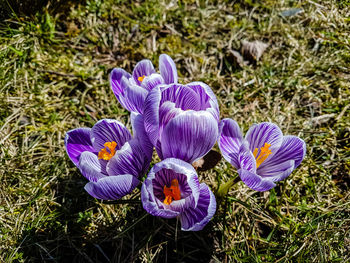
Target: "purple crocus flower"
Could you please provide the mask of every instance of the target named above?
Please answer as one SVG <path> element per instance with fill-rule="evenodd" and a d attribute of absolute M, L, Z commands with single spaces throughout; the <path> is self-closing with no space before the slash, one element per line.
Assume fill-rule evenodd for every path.
<path fill-rule="evenodd" d="M 159 68 L 160 74 L 156 73 L 153 65 L 150 60 L 145 59 L 137 63 L 133 71 L 132 75 L 123 69 L 119 68 L 114 68 L 110 75 L 110 84 L 113 91 L 118 100 L 124 108 L 131 112 L 139 113 L 143 114 L 143 107 L 144 101 L 148 93 L 155 87 L 160 84 L 164 84 L 177 83 L 178 79 L 176 67 L 174 62 L 166 53 L 159 56 Z"/>
<path fill-rule="evenodd" d="M 212 148 L 216 141 L 218 133 L 219 111 L 218 103 L 216 98 L 209 86 L 201 82 L 194 82 L 186 85 L 176 84 L 164 85 L 160 85 L 152 89 L 146 97 L 144 105 L 144 111 L 145 129 L 150 139 L 151 143 L 155 146 L 159 156 L 163 159 L 172 157 L 180 159 L 190 163 L 203 156 Z"/>
<path fill-rule="evenodd" d="M 141 191 L 141 198 L 143 206 L 146 211 L 154 216 L 159 216 L 165 218 L 172 218 L 179 217 L 182 227 L 181 229 L 187 231 L 197 231 L 202 229 L 208 223 L 215 213 L 216 209 L 216 201 L 213 193 L 205 183 L 199 184 L 197 174 L 194 168 L 189 164 L 181 160 L 173 158 L 168 158 L 154 165 L 143 184 Z"/>
<path fill-rule="evenodd" d="M 246 134 L 244 139 L 237 122 L 231 119 L 223 119 L 220 124 L 220 133 L 218 143 L 221 151 L 225 159 L 238 169 L 238 172 L 241 179 L 247 186 L 256 191 L 265 191 L 269 190 L 275 186 L 275 182 L 281 181 L 290 175 L 294 169 L 298 167 L 302 161 L 306 153 L 306 146 L 304 141 L 298 137 L 289 135 L 283 136 L 282 132 L 276 124 L 265 122 L 251 126 Z"/>
<path fill-rule="evenodd" d="M 67 132 L 65 139 L 65 143 L 67 154 L 75 165 L 79 168 L 81 172 L 90 182 L 85 185 L 85 190 L 92 196 L 99 199 L 110 200 L 118 199 L 131 192 L 140 182 L 138 178 L 146 173 L 150 163 L 153 148 L 144 130 L 143 119 L 142 115 L 132 115 L 131 118 L 134 134 L 133 138 L 125 126 L 117 120 L 107 119 L 100 120 L 91 128 L 78 128 Z"/>

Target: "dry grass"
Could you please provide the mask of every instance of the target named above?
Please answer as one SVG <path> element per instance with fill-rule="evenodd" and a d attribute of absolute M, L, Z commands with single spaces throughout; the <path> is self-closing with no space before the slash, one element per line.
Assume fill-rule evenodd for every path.
<path fill-rule="evenodd" d="M 350 239 L 350 107 L 349 73 L 350 58 L 349 1 L 308 1 L 297 3 L 290 1 L 236 1 L 218 1 L 214 4 L 203 1 L 126 1 L 96 1 L 73 5 L 62 12 L 53 13 L 44 10 L 32 18 L 13 18 L 2 25 L 0 35 L 0 262 L 129 262 L 133 261 L 178 262 L 343 262 L 349 261 Z M 108 74 L 113 67 L 121 67 L 131 71 L 136 62 L 147 57 L 157 64 L 157 56 L 165 52 L 173 57 L 177 65 L 181 82 L 204 81 L 212 87 L 220 101 L 221 117 L 232 117 L 246 130 L 253 122 L 272 121 L 280 125 L 284 133 L 301 136 L 307 143 L 307 156 L 301 166 L 288 178 L 271 191 L 263 193 L 254 192 L 241 183 L 234 186 L 213 219 L 203 231 L 195 233 L 180 232 L 177 220 L 165 220 L 147 215 L 140 204 L 139 190 L 117 202 L 111 203 L 95 200 L 82 190 L 86 182 L 67 157 L 64 149 L 63 138 L 67 130 L 82 126 L 90 127 L 100 118 L 115 118 L 130 126 L 127 112 L 121 108 L 108 85 Z M 235 62 L 229 50 L 240 50 L 242 40 L 260 40 L 270 44 L 259 63 L 240 67 Z M 200 174 L 201 180 L 207 182 L 213 190 L 235 174 L 234 169 L 222 160 L 214 169 Z M 292 7 L 301 7 L 305 12 L 291 17 L 282 17 L 279 13 Z"/>

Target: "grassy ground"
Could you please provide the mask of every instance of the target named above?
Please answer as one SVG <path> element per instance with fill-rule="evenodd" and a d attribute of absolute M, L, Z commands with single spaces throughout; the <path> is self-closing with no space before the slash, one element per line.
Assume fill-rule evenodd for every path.
<path fill-rule="evenodd" d="M 349 1 L 255 1 L 251 0 L 229 1 L 135 1 L 89 0 L 84 3 L 65 6 L 55 12 L 44 10 L 31 17 L 14 17 L 1 25 L 0 38 L 0 262 L 199 262 L 345 262 L 350 260 L 350 87 L 350 19 Z M 240 182 L 232 188 L 211 222 L 200 232 L 180 232 L 177 220 L 165 220 L 147 215 L 141 206 L 139 190 L 117 202 L 111 203 L 95 200 L 82 189 L 86 181 L 70 161 L 65 152 L 63 140 L 65 132 L 73 128 L 84 126 L 90 127 L 100 118 L 115 118 L 130 126 L 128 114 L 118 103 L 109 87 L 108 74 L 113 67 L 121 67 L 131 71 L 136 62 L 148 57 L 156 64 L 160 53 L 166 53 L 173 57 L 177 65 L 181 83 L 204 81 L 212 87 L 220 101 L 221 117 L 232 117 L 246 130 L 253 122 L 272 121 L 280 125 L 284 133 L 300 136 L 307 142 L 307 156 L 300 167 L 288 178 L 271 191 L 263 193 L 254 192 Z M 242 40 L 261 40 L 269 45 L 261 60 L 255 64 L 239 67 L 229 50 L 240 50 Z M 215 168 L 200 174 L 201 180 L 207 182 L 213 190 L 236 174 L 234 169 L 223 159 Z M 281 12 L 294 7 L 302 8 L 305 12 L 291 17 L 282 17 Z"/>

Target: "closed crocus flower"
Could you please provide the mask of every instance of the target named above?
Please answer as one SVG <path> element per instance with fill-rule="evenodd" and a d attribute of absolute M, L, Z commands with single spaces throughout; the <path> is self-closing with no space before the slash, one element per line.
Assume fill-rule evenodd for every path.
<path fill-rule="evenodd" d="M 131 112 L 139 113 L 143 113 L 143 107 L 144 101 L 147 95 L 152 89 L 158 85 L 163 84 L 177 83 L 178 79 L 176 67 L 174 62 L 166 53 L 159 56 L 159 68 L 160 74 L 156 73 L 153 65 L 150 60 L 145 59 L 137 63 L 132 73 L 131 74 L 120 68 L 113 69 L 110 75 L 110 84 L 113 91 L 118 100 L 124 108 Z"/>
<path fill-rule="evenodd" d="M 185 85 L 178 84 L 162 85 L 158 86 L 151 90 L 145 99 L 144 110 L 145 129 L 150 139 L 151 143 L 155 146 L 159 156 L 163 159 L 172 157 L 180 159 L 190 163 L 203 156 L 212 148 L 216 141 L 218 133 L 219 109 L 215 95 L 207 85 L 201 82 L 195 82 Z"/>
<path fill-rule="evenodd" d="M 247 186 L 256 191 L 266 191 L 276 186 L 275 182 L 283 180 L 291 174 L 293 170 L 299 166 L 303 159 L 306 153 L 306 146 L 304 141 L 298 137 L 289 135 L 283 136 L 282 132 L 276 124 L 265 122 L 251 126 L 246 134 L 244 139 L 238 124 L 233 119 L 223 119 L 220 124 L 220 133 L 218 143 L 221 151 L 225 159 L 238 169 L 238 172 L 241 179 Z"/>
<path fill-rule="evenodd" d="M 216 209 L 216 203 L 215 196 L 205 183 L 199 184 L 197 174 L 194 168 L 189 164 L 181 160 L 173 158 L 168 158 L 154 165 L 143 184 L 142 183 L 141 198 L 143 206 L 146 211 L 154 216 L 159 216 L 163 218 L 172 218 L 179 217 L 182 226 L 181 229 L 187 231 L 197 231 L 202 229 L 208 223 L 215 213 Z"/>
<path fill-rule="evenodd" d="M 105 119 L 99 121 L 91 128 L 78 128 L 67 132 L 65 139 L 65 143 L 67 154 L 75 165 L 79 168 L 81 172 L 90 182 L 85 185 L 85 190 L 92 196 L 99 199 L 110 200 L 118 199 L 131 192 L 139 183 L 139 177 L 145 174 L 150 164 L 153 147 L 149 142 L 144 130 L 143 119 L 141 115 L 134 115 L 131 117 L 134 133 L 133 138 L 127 128 L 117 120 Z"/>

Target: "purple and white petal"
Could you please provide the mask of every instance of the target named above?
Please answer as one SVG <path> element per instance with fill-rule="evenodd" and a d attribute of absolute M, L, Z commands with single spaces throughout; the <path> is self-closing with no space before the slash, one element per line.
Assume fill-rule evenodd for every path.
<path fill-rule="evenodd" d="M 289 160 L 279 163 L 278 163 L 266 165 L 257 169 L 257 172 L 261 177 L 270 179 L 274 182 L 277 182 L 283 180 L 289 176 L 295 168 L 294 166 L 295 162 L 294 160 Z"/>
<path fill-rule="evenodd" d="M 237 161 L 238 161 L 239 165 L 238 169 L 243 169 L 255 173 L 257 168 L 256 167 L 256 160 L 253 154 L 249 149 L 249 144 L 247 141 L 243 140 L 241 145 L 240 148 Z"/>
<path fill-rule="evenodd" d="M 274 182 L 269 178 L 263 178 L 255 173 L 243 169 L 239 169 L 238 172 L 239 175 L 242 181 L 250 188 L 256 191 L 267 191 L 271 189 L 276 186 Z"/>
<path fill-rule="evenodd" d="M 116 120 L 108 119 L 102 119 L 96 123 L 93 127 L 91 131 L 91 141 L 94 148 L 97 153 L 106 146 L 103 145 L 107 142 L 116 141 L 117 145 L 116 149 L 119 150 L 124 144 L 126 142 L 130 140 L 132 136 L 126 127 L 120 122 Z"/>
<path fill-rule="evenodd" d="M 101 179 L 96 182 L 90 182 L 86 184 L 84 188 L 89 194 L 95 198 L 99 199 L 108 200 L 114 200 L 119 199 L 124 196 L 128 194 L 138 185 L 140 181 L 135 177 L 129 174 L 123 174 L 125 175 L 112 176 L 108 176 Z"/>
<path fill-rule="evenodd" d="M 141 81 L 138 80 L 139 77 L 146 77 L 156 72 L 153 65 L 151 61 L 147 59 L 144 59 L 137 63 L 133 71 L 133 78 L 135 81 L 137 85 L 141 85 Z"/>
<path fill-rule="evenodd" d="M 177 83 L 178 81 L 178 76 L 176 66 L 174 62 L 171 57 L 165 54 L 161 54 L 159 58 L 159 68 L 161 75 L 163 78 L 166 84 Z"/>
<path fill-rule="evenodd" d="M 195 112 L 197 111 L 186 111 L 171 119 L 164 129 L 161 140 L 161 145 L 162 153 L 164 158 L 174 157 L 185 161 L 191 163 L 205 155 L 215 144 L 218 134 L 218 123 L 210 113 L 203 111 Z"/>
<path fill-rule="evenodd" d="M 191 88 L 181 84 L 169 84 L 171 85 L 163 86 L 161 89 L 161 100 L 160 105 L 167 101 L 173 102 L 177 108 L 181 108 L 183 110 L 194 110 L 198 111 L 201 110 L 201 105 L 200 96 L 192 89 Z"/>
<path fill-rule="evenodd" d="M 281 130 L 276 124 L 267 122 L 262 122 L 264 123 L 255 124 L 251 126 L 246 134 L 245 139 L 249 142 L 250 146 L 249 145 L 250 149 L 253 153 L 256 148 L 258 149 L 257 157 L 260 153 L 260 148 L 264 146 L 266 143 L 271 144 L 270 149 L 272 153 L 269 156 L 267 160 L 271 159 L 273 155 L 277 152 L 281 145 L 283 140 L 283 135 Z"/>
<path fill-rule="evenodd" d="M 264 166 L 276 165 L 284 162 L 288 160 L 293 160 L 295 161 L 294 165 L 294 169 L 299 166 L 303 159 L 304 159 L 306 152 L 306 145 L 304 141 L 298 137 L 289 135 L 283 137 L 283 141 L 281 146 L 274 156 L 271 158 L 262 163 L 261 168 L 266 167 Z"/>
<path fill-rule="evenodd" d="M 106 167 L 107 161 L 103 160 L 99 160 L 96 154 L 88 151 L 86 151 L 81 154 L 79 161 L 79 166 L 80 170 L 84 177 L 86 177 L 89 181 L 96 182 L 100 179 L 106 176 L 107 176 Z"/>
<path fill-rule="evenodd" d="M 148 91 L 150 91 L 155 88 L 155 87 L 159 85 L 164 84 L 164 81 L 161 75 L 156 73 L 154 73 L 149 76 L 145 77 L 141 84 L 141 88 L 142 87 Z"/>
<path fill-rule="evenodd" d="M 145 131 L 146 131 L 152 144 L 156 146 L 158 140 L 159 128 L 159 109 L 161 97 L 161 91 L 159 86 L 158 86 L 149 92 L 145 100 L 144 107 L 144 115 L 143 113 L 144 119 Z"/>
<path fill-rule="evenodd" d="M 202 183 L 200 186 L 200 194 L 198 203 L 196 208 L 188 208 L 185 212 L 181 213 L 180 217 L 181 225 L 181 229 L 185 231 L 198 231 L 203 229 L 205 225 L 209 222 L 214 215 L 216 210 L 216 203 L 215 196 L 206 184 Z"/>
<path fill-rule="evenodd" d="M 153 147 L 145 130 L 144 123 L 144 119 L 143 115 L 139 114 L 131 113 L 130 116 L 132 127 L 133 133 L 133 137 L 137 139 L 149 161 L 150 162 L 152 157 L 153 151 Z"/>
<path fill-rule="evenodd" d="M 218 145 L 222 154 L 226 160 L 232 164 L 235 168 L 239 169 L 240 165 L 238 161 L 238 157 L 241 145 L 243 140 L 243 136 L 241 131 L 236 121 L 229 119 L 223 119 L 219 125 L 219 134 Z"/>
<path fill-rule="evenodd" d="M 149 157 L 144 153 L 142 147 L 137 139 L 132 139 L 124 144 L 122 148 L 118 150 L 114 156 L 110 159 L 107 165 L 107 172 L 109 176 L 114 176 L 122 174 L 130 174 L 138 178 L 144 175 L 149 167 L 150 161 Z"/>
<path fill-rule="evenodd" d="M 183 110 L 178 108 L 176 108 L 175 103 L 168 101 L 166 101 L 160 106 L 159 111 L 159 140 L 161 140 L 161 136 L 163 132 L 164 127 L 168 124 L 170 120 L 171 120 L 176 116 L 183 112 Z"/>
<path fill-rule="evenodd" d="M 124 76 L 127 80 L 128 79 L 131 77 L 131 74 L 120 68 L 116 68 L 114 69 L 113 69 L 110 75 L 110 84 L 113 91 L 116 97 L 117 97 L 119 101 L 119 96 L 123 96 L 124 92 L 124 87 L 121 86 L 121 81 Z"/>
<path fill-rule="evenodd" d="M 217 99 L 214 93 L 210 87 L 206 84 L 202 82 L 191 82 L 193 83 L 186 84 L 186 86 L 192 88 L 200 97 L 202 102 L 203 108 L 213 114 L 214 118 L 219 122 L 220 120 L 219 111 L 219 107 Z M 208 97 L 210 98 L 208 100 L 207 96 Z"/>
<path fill-rule="evenodd" d="M 78 167 L 79 167 L 79 159 L 82 152 L 86 151 L 95 152 L 90 138 L 91 128 L 79 128 L 68 131 L 65 136 L 65 145 L 67 153 L 72 162 Z"/>
<path fill-rule="evenodd" d="M 134 84 L 131 84 L 126 78 L 122 78 L 121 83 L 121 85 L 125 87 L 124 90 L 124 96 L 122 100 L 119 101 L 123 103 L 121 103 L 124 108 L 131 112 L 143 113 L 144 102 L 146 97 L 148 93 L 148 90 Z"/>

